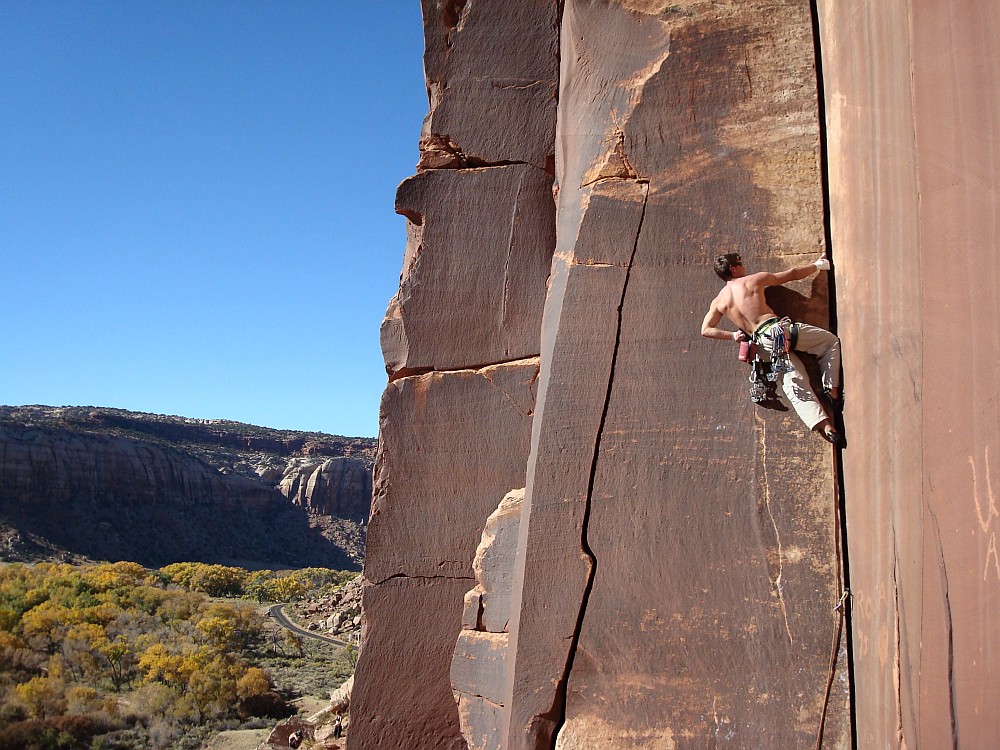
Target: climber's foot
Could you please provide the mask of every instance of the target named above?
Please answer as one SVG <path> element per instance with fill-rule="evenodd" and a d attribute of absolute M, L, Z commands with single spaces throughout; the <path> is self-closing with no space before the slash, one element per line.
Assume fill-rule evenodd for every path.
<path fill-rule="evenodd" d="M 838 448 L 842 448 L 846 447 L 846 442 L 842 434 L 838 432 L 830 422 L 827 421 L 820 427 L 819 432 L 823 438 Z"/>

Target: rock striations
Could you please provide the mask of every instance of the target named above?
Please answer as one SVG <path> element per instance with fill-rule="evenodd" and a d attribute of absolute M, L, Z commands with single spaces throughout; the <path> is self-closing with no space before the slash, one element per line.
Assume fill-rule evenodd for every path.
<path fill-rule="evenodd" d="M 999 56 L 989 44 L 1000 14 L 970 1 L 781 0 L 423 0 L 429 102 L 417 175 L 403 183 L 396 202 L 409 234 L 399 292 L 389 306 L 381 337 L 390 379 L 381 406 L 381 439 L 365 568 L 364 633 L 352 704 L 352 748 L 586 749 L 993 747 L 1000 728 L 994 705 L 1000 696 L 1000 564 L 997 553 L 997 335 L 989 313 L 1000 287 L 985 249 L 996 246 Z M 710 262 L 725 252 L 740 252 L 753 270 L 780 270 L 829 253 L 840 285 L 835 316 L 826 274 L 774 290 L 768 301 L 780 314 L 824 326 L 841 324 L 845 348 L 847 450 L 843 459 L 775 400 L 753 405 L 735 348 L 700 338 L 699 323 L 718 287 Z"/>
<path fill-rule="evenodd" d="M 0 407 L 0 511 L 6 536 L 4 558 L 25 559 L 47 555 L 133 561 L 156 566 L 182 560 L 274 567 L 324 566 L 353 569 L 361 563 L 371 491 L 372 440 L 283 432 L 234 423 L 200 421 L 95 408 Z"/>

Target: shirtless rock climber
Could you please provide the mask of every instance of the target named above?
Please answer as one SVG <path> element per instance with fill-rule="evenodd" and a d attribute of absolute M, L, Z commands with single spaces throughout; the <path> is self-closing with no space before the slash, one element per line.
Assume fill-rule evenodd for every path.
<path fill-rule="evenodd" d="M 840 341 L 835 335 L 821 328 L 802 323 L 793 323 L 787 318 L 780 318 L 770 309 L 765 299 L 765 288 L 807 278 L 817 271 L 829 271 L 830 263 L 824 257 L 812 263 L 774 274 L 764 272 L 747 275 L 739 254 L 732 253 L 716 257 L 714 269 L 726 284 L 711 304 L 701 328 L 702 336 L 721 340 L 750 341 L 769 352 L 773 362 L 787 362 L 787 369 L 782 380 L 783 391 L 803 422 L 836 446 L 843 447 L 843 440 L 821 405 L 809 382 L 807 372 L 795 351 L 803 351 L 814 355 L 818 358 L 824 391 L 833 405 L 839 405 Z M 724 316 L 740 330 L 734 332 L 716 327 Z"/>

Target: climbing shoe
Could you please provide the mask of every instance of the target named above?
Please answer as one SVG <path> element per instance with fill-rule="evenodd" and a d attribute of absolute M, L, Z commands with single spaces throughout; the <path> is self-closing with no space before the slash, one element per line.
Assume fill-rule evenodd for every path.
<path fill-rule="evenodd" d="M 842 449 L 846 447 L 846 442 L 842 434 L 835 430 L 824 430 L 820 432 L 824 439 L 838 448 Z"/>

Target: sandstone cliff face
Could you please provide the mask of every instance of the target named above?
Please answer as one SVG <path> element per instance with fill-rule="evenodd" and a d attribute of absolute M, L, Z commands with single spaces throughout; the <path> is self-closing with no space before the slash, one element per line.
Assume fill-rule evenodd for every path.
<path fill-rule="evenodd" d="M 595 4 L 569 1 L 564 4 L 557 154 L 557 244 L 542 334 L 542 364 L 515 587 L 519 616 L 511 627 L 505 747 L 691 746 L 774 747 L 849 746 L 845 658 L 830 666 L 840 584 L 832 453 L 789 414 L 752 406 L 731 347 L 700 339 L 698 326 L 719 283 L 709 268 L 714 254 L 736 251 L 751 259 L 751 269 L 795 266 L 823 252 L 823 221 L 814 58 L 809 7 L 805 2 Z M 825 279 L 814 277 L 771 300 L 779 313 L 827 326 Z M 827 695 L 829 677 L 840 687 Z"/>
<path fill-rule="evenodd" d="M 234 436 L 232 427 L 185 424 L 175 419 L 110 410 L 4 407 L 0 417 L 0 519 L 6 528 L 6 559 L 61 553 L 95 559 L 130 560 L 154 566 L 182 560 L 289 567 L 315 565 L 343 568 L 357 568 L 363 554 L 364 526 L 371 491 L 370 466 L 362 454 L 324 459 L 301 457 L 302 447 L 321 445 L 321 441 L 292 436 L 300 455 L 284 458 L 280 452 L 294 453 L 287 440 L 260 434 Z M 346 439 L 346 443 L 362 449 L 363 444 Z M 269 432 L 243 425 L 241 430 Z"/>
<path fill-rule="evenodd" d="M 380 443 L 365 569 L 365 644 L 359 658 L 352 707 L 351 743 L 360 747 L 465 747 L 448 674 L 462 618 L 463 596 L 473 583 L 472 561 L 485 521 L 507 491 L 524 485 L 538 369 L 539 330 L 554 239 L 551 160 L 553 152 L 558 52 L 558 8 L 554 3 L 458 2 L 424 1 L 425 65 L 431 109 L 422 135 L 420 173 L 401 185 L 396 209 L 408 218 L 408 237 L 399 292 L 390 304 L 381 335 L 390 382 L 381 401 Z"/>
<path fill-rule="evenodd" d="M 851 571 L 858 747 L 994 749 L 1000 732 L 1000 563 L 998 559 L 1000 440 L 998 401 L 1000 346 L 995 318 L 1000 291 L 995 255 L 1000 239 L 996 218 L 1000 199 L 1000 58 L 993 40 L 1000 31 L 1000 7 L 995 3 L 906 1 L 885 3 L 823 0 L 819 3 L 829 128 L 831 225 L 838 260 L 838 315 L 845 351 L 844 371 L 850 390 L 845 415 L 852 441 L 843 458 Z"/>
<path fill-rule="evenodd" d="M 366 521 L 370 508 L 370 500 L 372 492 L 372 476 L 370 464 L 361 458 L 339 457 L 318 461 L 311 459 L 292 460 L 287 467 L 278 486 L 279 492 L 295 504 L 306 508 L 310 513 L 349 518 L 359 521 Z"/>
<path fill-rule="evenodd" d="M 411 220 L 400 291 L 389 307 L 382 338 L 390 380 L 382 406 L 382 440 L 366 566 L 365 635 L 352 708 L 352 740 L 362 747 L 577 748 L 704 748 L 993 747 L 998 725 L 1000 573 L 996 544 L 997 336 L 989 313 L 1000 283 L 983 249 L 996 245 L 996 86 L 1000 57 L 989 47 L 1000 13 L 969 2 L 754 0 L 504 2 L 424 0 L 430 110 L 421 141 L 420 175 L 401 185 L 397 208 Z M 848 440 L 840 484 L 839 455 L 774 402 L 754 407 L 733 347 L 701 339 L 697 327 L 719 285 L 709 266 L 714 255 L 736 251 L 756 270 L 780 270 L 829 254 L 834 258 L 845 350 Z M 538 353 L 523 422 L 484 397 L 482 362 Z M 777 313 L 830 327 L 831 291 L 823 274 L 768 295 Z M 555 226 L 543 304 L 522 293 L 514 265 L 541 276 L 538 258 L 515 243 L 527 218 Z M 511 509 L 495 503 L 523 477 L 525 489 L 513 544 Z M 554 164 L 554 204 L 532 168 Z M 558 45 L 557 95 L 541 66 Z M 488 590 L 499 579 L 505 592 L 491 611 Z M 541 311 L 536 350 L 525 339 Z M 845 599 L 849 560 L 855 599 Z"/>

